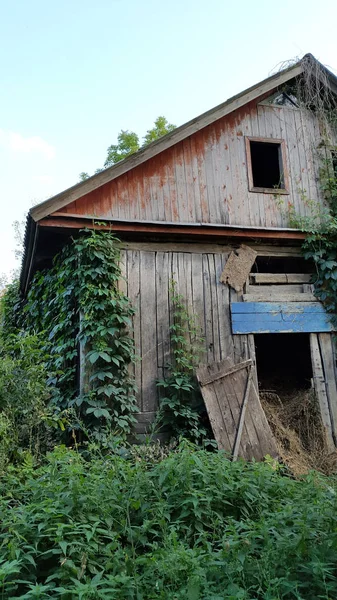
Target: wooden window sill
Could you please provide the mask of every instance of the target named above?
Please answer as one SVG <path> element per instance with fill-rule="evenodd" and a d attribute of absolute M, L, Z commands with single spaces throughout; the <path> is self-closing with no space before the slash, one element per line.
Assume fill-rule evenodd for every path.
<path fill-rule="evenodd" d="M 274 195 L 277 194 L 289 195 L 290 193 L 287 189 L 279 188 L 266 188 L 254 187 L 250 187 L 249 190 L 250 192 L 259 193 L 270 194 Z"/>

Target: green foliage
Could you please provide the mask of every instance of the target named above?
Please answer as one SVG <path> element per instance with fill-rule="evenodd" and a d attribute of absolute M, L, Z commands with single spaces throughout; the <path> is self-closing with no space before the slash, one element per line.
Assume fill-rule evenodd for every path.
<path fill-rule="evenodd" d="M 22 459 L 28 453 L 36 458 L 49 447 L 50 440 L 49 423 L 55 425 L 53 415 L 47 407 L 49 395 L 46 383 L 47 377 L 44 362 L 46 358 L 43 353 L 41 340 L 37 335 L 25 333 L 17 327 L 18 313 L 20 305 L 17 282 L 8 286 L 7 293 L 1 298 L 1 312 L 2 324 L 0 332 L 0 472 L 9 461 L 15 462 Z"/>
<path fill-rule="evenodd" d="M 83 421 L 84 427 L 103 439 L 110 430 L 125 434 L 129 432 L 135 419 L 134 414 L 137 410 L 134 384 L 128 373 L 129 364 L 134 360 L 133 342 L 128 331 L 133 310 L 124 294 L 119 289 L 118 283 L 121 277 L 119 241 L 110 233 L 84 229 L 79 237 L 66 246 L 55 259 L 53 267 L 41 273 L 37 273 L 31 285 L 25 308 L 25 326 L 28 331 L 37 331 L 44 336 L 51 397 L 50 405 L 61 411 L 70 409 L 77 412 L 78 421 Z M 85 352 L 85 369 L 89 376 L 80 386 L 78 368 L 81 346 Z"/>
<path fill-rule="evenodd" d="M 79 175 L 79 181 L 82 182 L 89 178 L 91 176 L 86 172 L 81 172 Z"/>
<path fill-rule="evenodd" d="M 172 362 L 167 365 L 168 375 L 163 379 L 158 381 L 157 385 L 162 393 L 157 419 L 161 425 L 168 428 L 174 436 L 182 436 L 195 442 L 200 441 L 205 437 L 207 432 L 201 420 L 200 409 L 203 405 L 195 375 L 195 370 L 200 361 L 203 339 L 200 335 L 195 316 L 190 314 L 187 309 L 182 295 L 178 294 L 174 280 L 171 284 L 171 293 L 173 312 L 173 322 L 170 327 L 170 339 Z"/>
<path fill-rule="evenodd" d="M 107 153 L 107 157 L 103 167 L 107 168 L 120 161 L 126 158 L 132 154 L 138 151 L 140 147 L 139 138 L 135 132 L 131 132 L 127 130 L 122 130 L 118 135 L 118 144 L 109 146 Z"/>
<path fill-rule="evenodd" d="M 135 132 L 127 130 L 121 130 L 117 137 L 117 144 L 113 144 L 108 147 L 106 161 L 105 159 L 104 168 L 108 168 L 138 151 L 138 150 L 174 130 L 176 126 L 168 122 L 168 120 L 163 116 L 158 116 L 155 121 L 153 128 L 149 129 L 143 139 L 143 144 L 141 144 L 139 137 Z M 81 172 L 79 175 L 80 182 L 84 181 L 91 176 L 86 172 Z M 99 168 L 94 172 L 96 174 L 104 170 L 103 168 Z"/>
<path fill-rule="evenodd" d="M 337 174 L 333 159 L 329 157 L 323 161 L 320 171 L 320 183 L 326 203 L 323 207 L 317 202 L 306 200 L 311 210 L 311 217 L 302 217 L 297 214 L 293 206 L 289 205 L 289 216 L 291 226 L 299 228 L 307 234 L 302 247 L 305 258 L 314 262 L 317 274 L 314 279 L 315 291 L 316 296 L 323 302 L 328 312 L 330 312 L 333 324 L 337 326 L 337 200 Z"/>
<path fill-rule="evenodd" d="M 331 599 L 337 597 L 337 581 L 335 565 L 337 542 L 335 519 L 337 504 L 335 482 L 312 475 L 300 482 L 283 476 L 267 464 L 231 462 L 222 454 L 197 450 L 184 443 L 165 459 L 152 465 L 147 461 L 122 458 L 118 456 L 92 457 L 89 462 L 75 452 L 61 447 L 49 455 L 47 464 L 38 468 L 26 464 L 19 470 L 11 470 L 0 479 L 0 544 L 1 548 L 0 583 L 3 598 L 34 598 L 142 600 L 222 600 Z"/>
<path fill-rule="evenodd" d="M 160 116 L 155 120 L 153 129 L 148 130 L 144 138 L 143 146 L 145 146 L 160 138 L 170 132 L 174 130 L 176 126 L 168 122 L 168 121 L 164 116 Z"/>

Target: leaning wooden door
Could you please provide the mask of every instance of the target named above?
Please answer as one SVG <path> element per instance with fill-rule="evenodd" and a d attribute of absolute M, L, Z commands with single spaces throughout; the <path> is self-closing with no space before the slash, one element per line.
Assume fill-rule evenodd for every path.
<path fill-rule="evenodd" d="M 253 368 L 252 360 L 246 360 L 236 366 L 229 357 L 220 362 L 198 367 L 197 376 L 215 438 L 219 448 L 229 453 L 236 459 L 236 455 L 248 460 L 254 459 L 261 460 L 268 454 L 274 457 L 278 455 L 276 445 L 266 417 L 260 402 L 253 380 Z"/>

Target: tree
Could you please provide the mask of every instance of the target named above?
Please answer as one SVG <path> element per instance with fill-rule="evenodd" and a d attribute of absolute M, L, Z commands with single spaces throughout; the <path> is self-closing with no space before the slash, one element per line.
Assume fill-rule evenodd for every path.
<path fill-rule="evenodd" d="M 126 158 L 139 150 L 145 146 L 174 130 L 176 126 L 168 122 L 165 116 L 158 116 L 155 121 L 153 128 L 148 130 L 143 139 L 143 145 L 140 144 L 139 136 L 135 132 L 127 130 L 121 130 L 117 138 L 117 144 L 113 144 L 107 148 L 107 157 L 104 164 L 104 168 L 107 168 Z M 81 182 L 86 180 L 89 176 L 88 172 L 83 172 L 78 176 Z M 100 168 L 95 170 L 95 175 L 105 169 Z"/>
<path fill-rule="evenodd" d="M 79 174 L 79 178 L 80 182 L 82 182 L 89 178 L 91 176 L 86 172 L 82 172 Z"/>
<path fill-rule="evenodd" d="M 144 141 L 143 146 L 145 146 L 174 130 L 176 126 L 168 122 L 164 116 L 158 116 L 154 123 L 154 127 L 148 131 L 144 137 Z"/>
<path fill-rule="evenodd" d="M 133 132 L 126 130 L 122 130 L 118 135 L 118 144 L 109 146 L 107 153 L 107 157 L 103 167 L 107 168 L 120 161 L 126 158 L 132 154 L 138 151 L 140 147 L 139 138 L 137 134 Z"/>

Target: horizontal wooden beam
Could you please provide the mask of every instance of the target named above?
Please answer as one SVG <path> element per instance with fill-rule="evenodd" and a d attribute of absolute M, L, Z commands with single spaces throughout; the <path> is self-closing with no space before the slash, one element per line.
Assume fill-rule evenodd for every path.
<path fill-rule="evenodd" d="M 302 240 L 306 237 L 303 232 L 295 230 L 273 230 L 254 228 L 245 229 L 227 225 L 221 226 L 209 226 L 205 224 L 185 225 L 181 224 L 177 225 L 171 224 L 150 224 L 142 222 L 123 222 L 113 221 L 103 224 L 97 224 L 87 219 L 58 217 L 48 217 L 39 221 L 39 226 L 52 228 L 77 229 L 91 228 L 98 230 L 106 230 L 118 233 L 135 233 L 191 236 L 196 238 L 207 237 L 217 238 L 234 237 L 245 239 L 262 239 Z"/>
<path fill-rule="evenodd" d="M 281 303 L 249 302 L 237 302 L 231 304 L 232 329 L 233 334 L 266 333 L 271 333 L 332 332 L 334 329 L 329 316 L 320 302 L 285 302 Z"/>
<path fill-rule="evenodd" d="M 279 273 L 281 274 L 269 273 L 250 273 L 250 279 L 252 283 L 259 284 L 274 284 L 281 283 L 279 284 L 294 283 L 309 283 L 312 278 L 312 274 L 297 274 L 293 273 L 287 274 Z"/>
<path fill-rule="evenodd" d="M 198 378 L 199 384 L 202 386 L 204 386 L 224 378 L 231 374 L 235 373 L 238 371 L 253 365 L 252 359 L 248 359 L 241 363 L 232 367 L 225 371 L 221 371 L 208 377 L 204 378 Z"/>
<path fill-rule="evenodd" d="M 317 299 L 314 294 L 310 293 L 305 293 L 301 292 L 295 293 L 290 293 L 284 292 L 279 294 L 276 292 L 272 293 L 268 293 L 267 288 L 265 292 L 257 293 L 248 293 L 243 295 L 243 301 L 246 302 L 311 302 L 315 302 Z"/>

